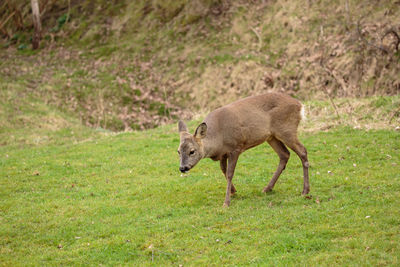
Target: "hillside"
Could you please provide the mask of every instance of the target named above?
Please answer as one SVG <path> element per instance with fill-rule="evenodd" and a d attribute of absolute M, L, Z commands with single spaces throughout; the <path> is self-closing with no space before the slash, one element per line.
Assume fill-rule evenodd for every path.
<path fill-rule="evenodd" d="M 244 96 L 261 93 L 269 90 L 286 92 L 302 100 L 326 100 L 339 97 L 361 97 L 381 95 L 397 95 L 400 91 L 400 55 L 399 51 L 400 15 L 400 4 L 395 1 L 225 1 L 221 0 L 139 1 L 65 1 L 41 1 L 43 28 L 43 38 L 40 51 L 32 51 L 29 43 L 32 33 L 32 25 L 29 6 L 22 1 L 4 2 L 0 7 L 0 20 L 2 24 L 2 48 L 0 52 L 0 76 L 9 91 L 17 85 L 22 98 L 34 98 L 63 112 L 67 112 L 86 125 L 119 131 L 124 130 L 149 128 L 174 120 L 179 117 L 188 119 L 198 112 L 203 112 Z M 399 117 L 396 109 L 393 117 Z"/>

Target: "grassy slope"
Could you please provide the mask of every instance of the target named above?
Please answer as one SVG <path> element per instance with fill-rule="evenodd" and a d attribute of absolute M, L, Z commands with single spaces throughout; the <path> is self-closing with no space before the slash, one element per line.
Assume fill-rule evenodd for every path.
<path fill-rule="evenodd" d="M 399 265 L 399 232 L 400 180 L 398 169 L 400 162 L 399 132 L 383 130 L 366 131 L 340 127 L 330 132 L 306 133 L 300 137 L 308 149 L 311 165 L 311 199 L 300 196 L 302 185 L 300 161 L 293 155 L 284 173 L 278 182 L 273 193 L 265 195 L 260 192 L 276 168 L 277 157 L 268 146 L 260 146 L 243 154 L 240 159 L 234 180 L 238 191 L 229 210 L 222 207 L 226 183 L 216 162 L 204 159 L 186 178 L 178 174 L 178 156 L 175 151 L 179 141 L 174 125 L 157 129 L 101 138 L 77 144 L 47 145 L 28 147 L 2 146 L 0 152 L 0 264 L 5 265 L 96 265 L 101 264 L 158 265 L 163 264 L 204 265 L 221 264 L 288 265 Z"/>
<path fill-rule="evenodd" d="M 0 92 L 0 146 L 6 146 L 10 147 L 17 146 L 29 146 L 43 144 L 55 144 L 76 143 L 88 139 L 98 137 L 105 133 L 96 132 L 82 125 L 80 121 L 71 114 L 63 112 L 45 103 L 34 95 L 27 91 L 29 80 L 25 77 L 18 80 L 5 79 L 0 82 L 1 89 Z"/>
<path fill-rule="evenodd" d="M 115 130 L 151 128 L 182 116 L 189 117 L 191 112 L 208 110 L 244 96 L 261 93 L 269 90 L 286 92 L 300 99 L 327 99 L 326 89 L 332 96 L 348 96 L 394 95 L 400 93 L 400 53 L 393 48 L 394 37 L 384 33 L 391 28 L 400 33 L 400 7 L 398 3 L 390 0 L 374 2 L 338 0 L 332 1 L 269 1 L 169 0 L 137 1 L 115 0 L 112 5 L 107 1 L 73 1 L 62 0 L 49 2 L 43 19 L 44 29 L 43 49 L 33 53 L 29 48 L 30 29 L 16 33 L 16 39 L 3 39 L 0 43 L 11 48 L 0 50 L 0 79 L 8 78 L 14 81 L 29 81 L 30 93 L 59 109 L 78 114 L 81 120 L 92 126 Z M 390 53 L 384 54 L 373 45 L 387 45 Z M 17 0 L 18 4 L 29 14 L 29 7 L 21 0 Z M 31 17 L 26 15 L 26 22 L 31 24 Z M 25 46 L 25 50 L 15 51 L 21 45 Z M 67 13 L 71 18 L 65 20 Z"/>

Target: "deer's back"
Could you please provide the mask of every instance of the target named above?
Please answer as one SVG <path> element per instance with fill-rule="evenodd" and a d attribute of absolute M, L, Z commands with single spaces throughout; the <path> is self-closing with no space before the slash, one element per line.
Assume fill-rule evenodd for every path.
<path fill-rule="evenodd" d="M 287 95 L 276 93 L 268 93 L 261 95 L 248 97 L 237 101 L 217 109 L 210 113 L 204 120 L 208 126 L 207 137 L 208 141 L 215 143 L 215 146 L 221 146 L 220 149 L 225 150 L 239 149 L 243 151 L 264 142 L 279 131 L 297 131 L 297 127 L 301 118 L 300 114 L 301 106 L 300 102 Z"/>

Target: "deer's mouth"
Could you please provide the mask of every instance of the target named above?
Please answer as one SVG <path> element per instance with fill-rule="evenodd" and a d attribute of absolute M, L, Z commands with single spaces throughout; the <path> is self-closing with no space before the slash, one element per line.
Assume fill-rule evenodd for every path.
<path fill-rule="evenodd" d="M 187 173 L 191 168 L 188 166 L 181 166 L 179 169 L 181 173 Z"/>

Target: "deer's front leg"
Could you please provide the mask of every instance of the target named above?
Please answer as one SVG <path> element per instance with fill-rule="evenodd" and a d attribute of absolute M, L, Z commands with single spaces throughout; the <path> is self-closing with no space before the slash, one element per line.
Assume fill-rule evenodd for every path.
<path fill-rule="evenodd" d="M 226 155 L 224 155 L 220 161 L 220 167 L 225 177 L 226 179 L 227 177 L 226 173 L 227 169 L 227 162 L 228 156 Z M 231 183 L 231 194 L 235 194 L 237 191 L 233 183 Z"/>
<path fill-rule="evenodd" d="M 233 152 L 228 155 L 228 164 L 226 174 L 227 184 L 226 195 L 225 200 L 223 205 L 224 207 L 228 207 L 230 204 L 230 196 L 232 188 L 232 180 L 234 173 L 234 172 L 239 155 L 239 153 L 237 152 Z"/>

